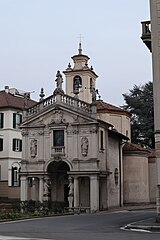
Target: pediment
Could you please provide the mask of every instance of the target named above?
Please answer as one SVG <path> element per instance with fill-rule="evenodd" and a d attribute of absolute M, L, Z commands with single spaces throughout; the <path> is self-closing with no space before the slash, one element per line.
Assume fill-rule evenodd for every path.
<path fill-rule="evenodd" d="M 94 123 L 98 122 L 97 121 L 97 120 L 91 117 L 90 117 L 86 114 L 82 114 L 77 111 L 77 113 L 75 110 L 69 109 L 59 106 L 56 106 L 51 109 L 51 108 L 47 111 L 43 111 L 42 113 L 36 114 L 36 116 L 29 117 L 28 120 L 26 117 L 26 120 L 22 123 L 21 128 L 26 127 L 39 128 L 43 128 L 46 126 L 51 127 L 49 126 L 60 125 L 66 125 L 70 124 L 70 125 Z"/>

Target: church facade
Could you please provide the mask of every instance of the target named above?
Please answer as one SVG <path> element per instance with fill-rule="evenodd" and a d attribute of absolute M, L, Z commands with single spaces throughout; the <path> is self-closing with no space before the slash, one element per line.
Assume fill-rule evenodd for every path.
<path fill-rule="evenodd" d="M 127 134 L 130 134 L 130 116 L 127 112 L 122 110 L 121 115 L 127 123 L 122 131 L 116 131 L 112 123 L 115 114 L 108 115 L 105 104 L 100 100 L 95 100 L 98 93 L 96 89 L 96 82 L 97 76 L 92 67 L 88 66 L 89 57 L 82 53 L 81 44 L 79 44 L 78 54 L 72 57 L 73 63 L 73 68 L 70 63 L 64 73 L 66 80 L 66 94 L 62 88 L 63 79 L 61 73 L 57 70 L 56 79 L 56 88 L 51 96 L 44 98 L 43 88 L 40 95 L 40 101 L 32 107 L 25 109 L 24 114 L 23 122 L 21 126 L 22 136 L 22 144 L 21 179 L 20 197 L 22 201 L 33 199 L 41 201 L 50 200 L 54 202 L 65 202 L 71 208 L 83 207 L 89 209 L 93 212 L 110 208 L 123 205 L 123 177 L 122 154 L 122 145 L 129 139 Z"/>

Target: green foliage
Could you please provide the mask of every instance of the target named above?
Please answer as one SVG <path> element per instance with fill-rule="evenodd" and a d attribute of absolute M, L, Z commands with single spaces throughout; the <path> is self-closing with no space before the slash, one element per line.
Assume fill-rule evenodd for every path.
<path fill-rule="evenodd" d="M 132 112 L 131 123 L 131 139 L 132 143 L 138 144 L 142 146 L 143 147 L 154 148 L 154 116 L 153 95 L 153 83 L 150 81 L 144 85 L 140 86 L 134 85 L 133 89 L 128 91 L 130 91 L 130 93 L 123 94 L 124 99 L 126 104 L 122 106 L 125 110 L 128 110 L 131 114 Z"/>
<path fill-rule="evenodd" d="M 0 220 L 13 220 L 18 219 L 35 217 L 48 216 L 52 216 L 55 214 L 63 213 L 66 206 L 66 204 L 65 202 L 61 202 L 45 201 L 42 203 L 38 201 L 28 200 L 30 201 L 20 201 L 13 204 L 13 208 L 8 213 L 8 210 L 1 212 L 0 213 Z"/>

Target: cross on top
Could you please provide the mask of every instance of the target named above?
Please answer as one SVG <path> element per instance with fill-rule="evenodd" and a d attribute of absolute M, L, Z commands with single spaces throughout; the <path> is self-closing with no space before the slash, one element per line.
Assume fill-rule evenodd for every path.
<path fill-rule="evenodd" d="M 82 54 L 82 50 L 81 43 L 82 38 L 83 38 L 81 34 L 80 34 L 78 38 L 79 38 L 79 50 L 78 48 L 79 54 Z"/>
<path fill-rule="evenodd" d="M 79 38 L 79 43 L 83 42 L 82 41 L 82 38 L 84 38 L 81 34 L 77 37 Z"/>

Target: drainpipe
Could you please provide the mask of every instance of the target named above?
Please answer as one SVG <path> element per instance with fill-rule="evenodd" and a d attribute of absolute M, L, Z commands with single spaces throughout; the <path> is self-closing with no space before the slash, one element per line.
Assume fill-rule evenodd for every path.
<path fill-rule="evenodd" d="M 122 203 L 122 196 L 121 198 L 122 192 L 122 178 L 121 180 L 122 174 L 122 161 L 121 163 L 122 159 L 122 142 L 119 142 L 119 203 L 121 208 L 123 204 Z"/>

